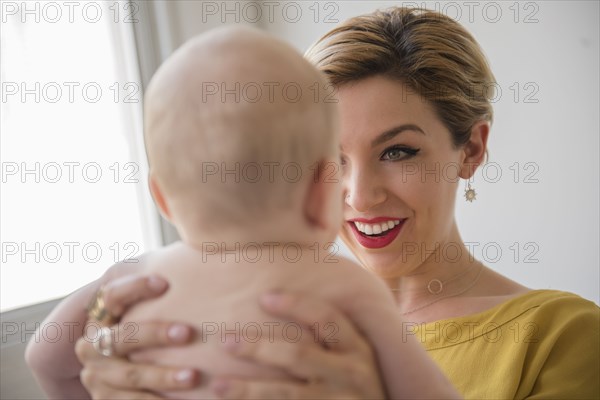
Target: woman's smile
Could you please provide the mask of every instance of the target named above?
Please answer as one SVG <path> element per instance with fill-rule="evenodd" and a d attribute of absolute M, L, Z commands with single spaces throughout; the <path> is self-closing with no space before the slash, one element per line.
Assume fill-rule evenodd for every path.
<path fill-rule="evenodd" d="M 407 218 L 380 217 L 372 219 L 357 218 L 346 221 L 352 231 L 357 241 L 364 247 L 372 249 L 376 249 L 385 247 L 394 241 L 401 231 Z"/>

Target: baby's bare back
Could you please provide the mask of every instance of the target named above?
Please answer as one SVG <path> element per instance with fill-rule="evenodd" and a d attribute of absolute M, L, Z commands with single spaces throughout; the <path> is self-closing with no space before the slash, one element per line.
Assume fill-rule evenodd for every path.
<path fill-rule="evenodd" d="M 179 398 L 207 398 L 211 396 L 207 384 L 211 376 L 222 375 L 246 377 L 276 378 L 286 376 L 283 372 L 241 361 L 230 356 L 222 346 L 227 341 L 285 340 L 289 342 L 335 340 L 336 327 L 332 324 L 326 330 L 328 337 L 314 337 L 319 329 L 308 330 L 293 322 L 275 318 L 262 311 L 259 305 L 259 296 L 269 290 L 282 289 L 329 301 L 343 309 L 356 293 L 353 282 L 361 282 L 351 278 L 356 272 L 362 272 L 358 266 L 345 259 L 330 256 L 326 250 L 318 247 L 304 248 L 297 246 L 243 247 L 237 252 L 214 254 L 214 249 L 207 248 L 202 252 L 179 243 L 158 251 L 145 258 L 148 272 L 160 274 L 169 281 L 169 290 L 160 298 L 142 303 L 128 312 L 123 319 L 123 323 L 130 323 L 130 330 L 134 329 L 136 321 L 165 319 L 187 323 L 195 327 L 198 333 L 193 345 L 177 348 L 159 349 L 138 353 L 133 358 L 158 364 L 182 367 L 187 366 L 201 370 L 206 380 L 194 391 L 173 393 Z"/>

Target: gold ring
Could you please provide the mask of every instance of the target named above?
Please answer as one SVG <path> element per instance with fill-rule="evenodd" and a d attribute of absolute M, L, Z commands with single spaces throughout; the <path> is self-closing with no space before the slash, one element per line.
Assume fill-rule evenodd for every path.
<path fill-rule="evenodd" d="M 97 340 L 94 341 L 93 344 L 94 349 L 103 356 L 110 357 L 114 354 L 113 339 L 112 330 L 108 327 L 102 327 L 100 330 L 100 334 Z"/>
<path fill-rule="evenodd" d="M 108 311 L 105 306 L 104 297 L 104 291 L 102 286 L 96 293 L 90 302 L 86 309 L 88 313 L 89 318 L 96 321 L 101 324 L 109 326 L 114 324 L 116 320 Z"/>

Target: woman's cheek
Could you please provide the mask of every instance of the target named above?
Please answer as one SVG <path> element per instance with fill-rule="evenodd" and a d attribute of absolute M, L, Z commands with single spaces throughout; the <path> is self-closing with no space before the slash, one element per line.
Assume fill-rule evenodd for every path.
<path fill-rule="evenodd" d="M 439 201 L 439 179 L 434 172 L 427 169 L 427 165 L 424 165 L 416 174 L 406 177 L 405 178 L 404 189 L 405 201 L 414 209 L 422 208 L 423 205 L 431 204 Z"/>

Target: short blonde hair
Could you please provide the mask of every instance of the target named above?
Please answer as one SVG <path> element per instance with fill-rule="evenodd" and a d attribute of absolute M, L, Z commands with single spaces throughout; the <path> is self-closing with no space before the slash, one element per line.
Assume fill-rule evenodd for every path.
<path fill-rule="evenodd" d="M 305 57 L 328 76 L 330 82 L 336 86 L 376 75 L 383 75 L 402 82 L 432 105 L 438 116 L 451 133 L 454 145 L 458 147 L 469 140 L 471 128 L 477 121 L 485 120 L 491 123 L 493 119 L 493 109 L 490 101 L 494 98 L 495 78 L 480 47 L 471 34 L 456 21 L 438 12 L 416 8 L 395 7 L 352 18 L 325 35 L 308 50 Z"/>

